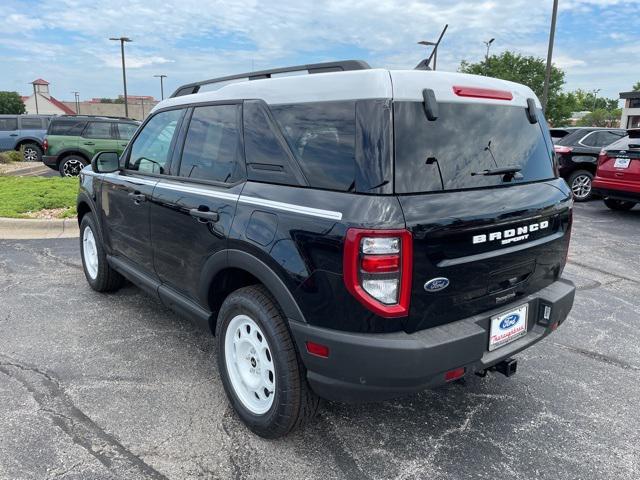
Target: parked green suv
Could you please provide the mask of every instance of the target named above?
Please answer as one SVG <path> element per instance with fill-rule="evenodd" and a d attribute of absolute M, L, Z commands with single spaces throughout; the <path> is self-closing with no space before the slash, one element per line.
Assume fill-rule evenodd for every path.
<path fill-rule="evenodd" d="M 59 171 L 61 176 L 77 176 L 82 169 L 89 164 L 96 153 L 103 151 L 111 151 L 122 152 L 140 124 L 140 122 L 124 118 L 89 116 L 61 116 L 52 119 L 43 142 L 43 163 L 51 168 Z"/>

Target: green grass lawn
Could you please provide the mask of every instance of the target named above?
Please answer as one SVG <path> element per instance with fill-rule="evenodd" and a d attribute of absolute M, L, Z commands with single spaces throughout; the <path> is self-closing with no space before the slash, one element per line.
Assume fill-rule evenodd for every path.
<path fill-rule="evenodd" d="M 76 198 L 79 186 L 77 178 L 46 177 L 20 177 L 0 176 L 0 217 L 23 218 L 28 218 L 27 212 L 36 212 L 46 209 L 68 208 L 57 216 L 61 218 L 76 216 Z"/>

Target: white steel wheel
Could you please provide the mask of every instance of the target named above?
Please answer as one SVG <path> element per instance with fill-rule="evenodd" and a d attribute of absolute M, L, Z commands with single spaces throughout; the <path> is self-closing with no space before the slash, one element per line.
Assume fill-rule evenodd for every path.
<path fill-rule="evenodd" d="M 82 244 L 84 261 L 86 270 L 89 276 L 94 280 L 97 278 L 99 261 L 95 237 L 90 227 L 87 226 L 83 232 L 83 240 Z"/>
<path fill-rule="evenodd" d="M 255 415 L 262 415 L 269 411 L 274 402 L 276 375 L 271 349 L 264 334 L 256 322 L 246 315 L 240 314 L 232 318 L 226 330 L 225 337 L 225 358 L 226 368 L 231 385 L 235 393 L 245 408 Z"/>

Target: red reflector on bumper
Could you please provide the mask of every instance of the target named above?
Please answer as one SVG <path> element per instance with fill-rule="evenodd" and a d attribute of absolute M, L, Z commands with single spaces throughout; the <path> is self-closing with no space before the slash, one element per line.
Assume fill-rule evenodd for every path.
<path fill-rule="evenodd" d="M 328 358 L 329 354 L 329 349 L 327 346 L 316 343 L 307 340 L 306 345 L 307 352 L 313 355 L 318 356 L 324 358 Z"/>
<path fill-rule="evenodd" d="M 445 373 L 445 381 L 449 382 L 452 381 L 456 380 L 464 376 L 465 372 L 465 367 L 462 367 L 449 371 Z"/>

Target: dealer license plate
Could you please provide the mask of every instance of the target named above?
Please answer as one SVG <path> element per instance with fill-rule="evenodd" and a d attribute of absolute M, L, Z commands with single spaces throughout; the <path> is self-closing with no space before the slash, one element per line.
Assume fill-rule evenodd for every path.
<path fill-rule="evenodd" d="M 519 338 L 523 337 L 527 332 L 527 324 L 528 304 L 524 304 L 516 308 L 492 317 L 491 321 L 489 347 L 489 352 L 512 342 Z"/>
<path fill-rule="evenodd" d="M 616 158 L 614 165 L 615 168 L 628 168 L 630 163 L 630 158 Z"/>

